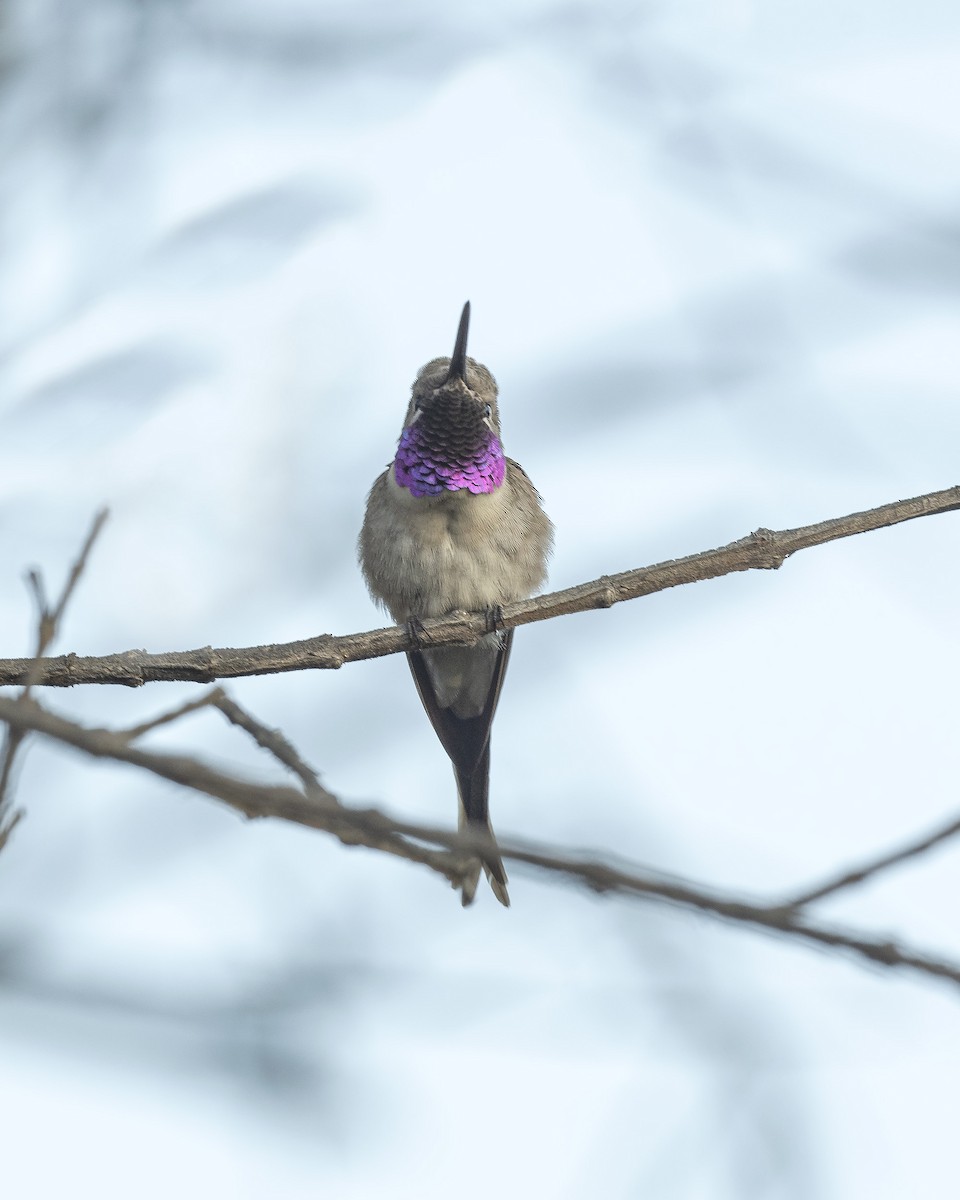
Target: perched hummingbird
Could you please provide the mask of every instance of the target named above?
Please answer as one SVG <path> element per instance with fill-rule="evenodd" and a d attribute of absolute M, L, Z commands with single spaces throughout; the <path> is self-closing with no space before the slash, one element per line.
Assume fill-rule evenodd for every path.
<path fill-rule="evenodd" d="M 533 594 L 543 585 L 554 532 L 534 486 L 518 464 L 503 455 L 495 380 L 487 368 L 466 355 L 470 302 L 463 309 L 452 357 L 431 359 L 417 374 L 394 460 L 371 488 L 358 547 L 363 573 L 371 595 L 401 624 L 460 611 L 491 610 Z M 460 828 L 478 826 L 493 836 L 488 817 L 490 731 L 511 648 L 513 630 L 487 634 L 474 646 L 450 646 L 410 651 L 407 656 L 422 703 L 454 769 L 458 791 Z M 482 865 L 498 901 L 508 906 L 507 877 L 500 856 L 484 850 Z M 467 906 L 474 898 L 481 867 L 479 860 L 474 874 L 463 884 L 462 903 Z"/>

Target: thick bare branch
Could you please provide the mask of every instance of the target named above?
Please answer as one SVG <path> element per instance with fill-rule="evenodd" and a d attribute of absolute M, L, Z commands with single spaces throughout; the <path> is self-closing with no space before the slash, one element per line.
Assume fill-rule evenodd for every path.
<path fill-rule="evenodd" d="M 787 531 L 759 530 L 727 546 L 610 576 L 528 600 L 503 606 L 504 629 L 578 612 L 602 608 L 678 586 L 748 570 L 777 568 L 791 555 L 800 550 L 922 517 L 960 509 L 960 486 L 873 509 Z M 310 669 L 336 669 L 349 662 L 389 655 L 413 648 L 406 628 L 392 627 L 343 636 L 323 635 L 290 643 L 241 648 L 208 648 L 155 654 L 136 649 L 101 657 L 59 656 L 36 664 L 33 659 L 0 659 L 0 686 L 25 683 L 28 679 L 45 686 L 67 687 L 82 683 L 139 686 L 149 682 L 184 681 L 211 683 L 219 679 Z M 419 634 L 419 645 L 472 644 L 488 631 L 488 613 L 474 613 L 424 621 Z"/>
<path fill-rule="evenodd" d="M 463 833 L 391 819 L 377 809 L 348 809 L 328 793 L 309 795 L 290 787 L 253 784 L 221 773 L 192 758 L 155 753 L 132 747 L 126 734 L 100 729 L 87 729 L 53 714 L 29 700 L 25 703 L 0 697 L 0 719 L 21 730 L 38 732 L 94 756 L 122 761 L 218 799 L 250 817 L 275 817 L 327 832 L 343 842 L 389 853 L 426 865 L 459 887 L 472 854 L 487 844 L 482 834 Z M 960 985 L 960 965 L 919 952 L 889 939 L 846 931 L 812 922 L 798 909 L 730 897 L 697 883 L 667 878 L 633 864 L 615 864 L 504 838 L 497 843 L 503 857 L 578 882 L 596 892 L 628 894 L 703 913 L 826 948 L 848 952 L 885 967 L 908 969 Z M 242 726 L 259 724 L 247 717 Z"/>

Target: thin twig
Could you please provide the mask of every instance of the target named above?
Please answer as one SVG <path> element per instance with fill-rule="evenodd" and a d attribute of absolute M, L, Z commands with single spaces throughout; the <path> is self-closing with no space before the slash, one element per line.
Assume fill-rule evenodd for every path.
<path fill-rule="evenodd" d="M 674 587 L 753 569 L 775 569 L 797 551 L 921 517 L 960 509 L 960 486 L 806 526 L 778 532 L 762 528 L 727 546 L 624 572 L 502 607 L 502 628 L 507 629 L 568 614 L 602 608 Z M 136 687 L 148 682 L 181 681 L 212 683 L 220 679 L 311 669 L 337 669 L 347 663 L 412 650 L 409 630 L 396 626 L 336 637 L 328 634 L 289 643 L 241 648 L 207 648 L 156 654 L 137 649 L 101 657 L 82 657 L 72 654 L 44 660 L 40 665 L 29 659 L 0 660 L 0 686 L 22 683 L 29 678 L 45 686 L 67 687 L 82 683 L 109 684 Z M 488 632 L 489 613 L 477 613 L 425 620 L 417 631 L 421 647 L 474 643 Z"/>
<path fill-rule="evenodd" d="M 845 889 L 859 884 L 892 867 L 914 858 L 960 833 L 960 818 L 954 818 L 935 830 L 886 854 L 869 859 L 822 884 L 800 893 L 784 902 L 786 908 L 796 910 Z"/>
<path fill-rule="evenodd" d="M 13 811 L 6 820 L 0 821 L 0 852 L 2 852 L 14 830 L 24 816 L 24 811 L 22 809 Z M 0 818 L 4 814 L 0 811 Z"/>
<path fill-rule="evenodd" d="M 108 511 L 105 507 L 96 514 L 86 538 L 66 580 L 59 599 L 53 610 L 48 607 L 42 576 L 38 570 L 32 568 L 27 574 L 27 582 L 37 606 L 37 632 L 36 651 L 25 672 L 18 702 L 25 703 L 43 670 L 43 657 L 56 636 L 67 604 L 84 570 L 94 544 L 108 516 Z M 24 732 L 9 724 L 5 732 L 0 771 L 0 851 L 6 845 L 16 825 L 24 815 L 22 810 L 9 814 L 10 801 L 8 793 L 15 760 L 24 737 Z"/>
<path fill-rule="evenodd" d="M 109 515 L 109 511 L 105 506 L 96 513 L 92 525 L 78 557 L 74 563 L 55 609 L 50 615 L 52 628 L 51 637 L 56 636 L 64 612 L 85 569 L 94 545 Z"/>
<path fill-rule="evenodd" d="M 222 689 L 216 687 L 195 699 L 185 702 L 177 708 L 167 711 L 148 721 L 132 727 L 115 731 L 120 736 L 131 742 L 138 739 L 157 728 L 175 721 L 184 716 L 206 707 L 215 706 L 219 697 L 223 696 Z"/>

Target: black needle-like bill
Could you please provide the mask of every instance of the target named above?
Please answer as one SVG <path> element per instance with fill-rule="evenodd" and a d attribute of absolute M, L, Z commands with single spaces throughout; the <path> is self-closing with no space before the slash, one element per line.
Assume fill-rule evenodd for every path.
<path fill-rule="evenodd" d="M 470 316 L 470 303 L 468 300 L 463 307 L 446 383 L 456 379 L 465 380 L 466 368 L 466 353 Z"/>

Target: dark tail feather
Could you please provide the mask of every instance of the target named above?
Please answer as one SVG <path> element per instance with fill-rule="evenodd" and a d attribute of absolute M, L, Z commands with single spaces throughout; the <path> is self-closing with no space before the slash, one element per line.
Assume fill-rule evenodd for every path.
<path fill-rule="evenodd" d="M 495 836 L 488 817 L 488 803 L 490 751 L 488 738 L 481 756 L 472 773 L 463 772 L 454 764 L 460 803 L 459 829 L 472 828 L 485 831 L 495 844 Z M 494 894 L 500 903 L 509 908 L 510 902 L 507 888 L 508 878 L 500 855 L 493 849 L 483 851 L 475 873 L 464 882 L 462 893 L 462 906 L 468 906 L 474 900 L 481 864 Z"/>

